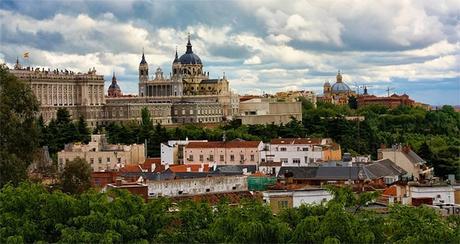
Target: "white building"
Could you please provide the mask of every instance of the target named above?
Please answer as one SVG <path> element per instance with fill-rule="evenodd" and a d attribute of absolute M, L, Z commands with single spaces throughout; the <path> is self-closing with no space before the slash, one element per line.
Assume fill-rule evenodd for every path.
<path fill-rule="evenodd" d="M 58 153 L 58 157 L 59 169 L 63 169 L 66 163 L 73 160 L 78 157 L 86 160 L 90 164 L 93 171 L 106 171 L 117 170 L 129 164 L 142 164 L 145 160 L 145 149 L 144 144 L 121 145 L 119 144 L 108 144 L 104 135 L 91 135 L 91 141 L 86 145 L 78 143 L 67 144 L 64 149 Z"/>
<path fill-rule="evenodd" d="M 265 144 L 265 150 L 261 152 L 261 156 L 262 162 L 281 162 L 283 166 L 307 166 L 314 163 L 331 160 L 341 160 L 341 150 L 339 145 L 334 143 L 331 139 L 327 138 L 322 139 L 320 138 L 281 138 L 279 139 L 272 139 L 270 143 Z"/>
<path fill-rule="evenodd" d="M 235 192 L 240 191 L 248 191 L 247 177 L 239 175 L 237 176 L 220 176 L 199 178 L 185 179 L 150 181 L 147 183 L 148 187 L 148 197 L 155 197 L 164 196 L 173 197 L 187 195 L 193 195 L 209 193 Z"/>
<path fill-rule="evenodd" d="M 165 165 L 178 164 L 183 164 L 184 162 L 184 146 L 188 145 L 188 143 L 193 142 L 207 142 L 207 140 L 188 140 L 188 138 L 185 139 L 187 140 L 171 140 L 166 143 L 167 144 L 163 143 L 160 144 L 161 150 L 161 164 Z"/>
<path fill-rule="evenodd" d="M 411 199 L 432 198 L 433 200 L 433 205 L 444 204 L 454 204 L 455 202 L 455 190 L 453 186 L 449 185 L 447 186 L 410 186 L 410 190 L 409 191 Z"/>
<path fill-rule="evenodd" d="M 313 204 L 313 205 L 325 203 L 332 199 L 333 197 L 331 193 L 324 189 L 318 188 L 311 188 L 313 189 L 291 190 L 272 190 L 263 192 L 263 201 L 270 206 L 272 210 L 275 214 L 279 213 L 282 209 L 286 208 L 299 207 L 303 204 Z"/>

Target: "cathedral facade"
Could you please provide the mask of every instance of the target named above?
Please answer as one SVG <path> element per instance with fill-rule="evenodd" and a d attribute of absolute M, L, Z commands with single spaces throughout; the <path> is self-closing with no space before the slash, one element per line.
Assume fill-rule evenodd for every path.
<path fill-rule="evenodd" d="M 149 79 L 149 68 L 144 53 L 139 66 L 139 96 L 145 97 L 183 96 L 181 95 L 192 96 L 210 96 L 229 95 L 229 83 L 224 74 L 223 79 L 209 79 L 209 72 L 204 72 L 202 62 L 199 56 L 193 52 L 191 41 L 189 35 L 185 53 L 179 57 L 178 56 L 177 49 L 171 67 L 172 73 L 166 78 L 161 68 L 157 68 L 153 79 Z"/>
<path fill-rule="evenodd" d="M 177 49 L 172 65 L 172 73 L 168 76 L 164 75 L 161 68 L 157 68 L 154 75 L 150 79 L 148 63 L 143 52 L 139 66 L 139 95 L 123 95 L 114 73 L 112 78 L 112 82 L 107 91 L 107 96 L 104 96 L 104 79 L 102 75 L 97 75 L 94 68 L 85 73 L 76 73 L 65 70 L 47 70 L 36 68 L 22 68 L 18 61 L 10 73 L 29 84 L 40 103 L 40 111 L 45 121 L 48 122 L 55 117 L 58 109 L 64 107 L 68 109 L 73 119 L 83 116 L 91 127 L 117 122 L 141 121 L 141 110 L 146 107 L 150 112 L 153 122 L 167 125 L 187 123 L 218 123 L 238 114 L 239 98 L 237 94 L 230 92 L 229 83 L 225 76 L 217 79 L 209 79 L 209 73 L 204 73 L 201 59 L 193 52 L 189 35 L 186 51 L 182 56 L 178 58 Z"/>

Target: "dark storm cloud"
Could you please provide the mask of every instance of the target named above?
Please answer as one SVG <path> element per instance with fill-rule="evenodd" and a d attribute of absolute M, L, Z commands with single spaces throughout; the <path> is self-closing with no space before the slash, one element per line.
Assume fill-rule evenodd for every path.
<path fill-rule="evenodd" d="M 0 34 L 2 43 L 7 44 L 7 43 L 14 44 L 20 43 L 23 45 L 25 45 L 40 49 L 51 50 L 58 50 L 64 43 L 64 39 L 62 35 L 57 32 L 39 31 L 36 33 L 31 32 L 23 31 L 17 28 L 15 31 L 11 31 L 2 24 L 0 30 Z"/>

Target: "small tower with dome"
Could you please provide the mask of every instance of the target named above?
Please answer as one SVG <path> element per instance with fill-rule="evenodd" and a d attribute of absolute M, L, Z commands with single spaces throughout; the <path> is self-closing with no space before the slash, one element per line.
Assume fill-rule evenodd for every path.
<path fill-rule="evenodd" d="M 115 71 L 114 73 L 113 71 L 112 82 L 108 89 L 108 96 L 111 97 L 118 97 L 122 96 L 122 93 L 120 88 L 118 84 L 117 85 L 117 80 L 115 75 Z"/>
<path fill-rule="evenodd" d="M 331 103 L 341 105 L 348 104 L 348 100 L 350 96 L 356 96 L 356 93 L 352 90 L 350 88 L 343 80 L 343 78 L 342 74 L 339 70 L 336 76 L 336 82 L 332 85 L 327 81 L 324 83 L 323 88 L 323 95 L 317 98 L 320 100 Z"/>

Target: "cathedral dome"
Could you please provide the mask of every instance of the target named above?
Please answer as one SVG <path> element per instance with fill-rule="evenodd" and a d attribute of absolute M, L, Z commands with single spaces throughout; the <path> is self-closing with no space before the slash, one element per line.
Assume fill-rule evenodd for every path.
<path fill-rule="evenodd" d="M 179 59 L 180 63 L 183 64 L 202 64 L 201 60 L 198 55 L 194 54 L 192 50 L 192 46 L 190 40 L 190 35 L 188 38 L 187 48 L 186 53 L 182 55 Z"/>
<path fill-rule="evenodd" d="M 184 53 L 179 59 L 180 63 L 183 64 L 202 64 L 201 60 L 198 55 L 197 55 L 193 53 Z"/>
<path fill-rule="evenodd" d="M 338 82 L 333 85 L 332 86 L 331 91 L 334 93 L 344 93 L 349 92 L 352 90 L 349 87 L 349 86 L 342 82 Z"/>
<path fill-rule="evenodd" d="M 119 85 L 115 83 L 116 84 L 112 83 L 109 87 L 109 89 L 111 89 L 120 90 L 120 89 Z"/>

